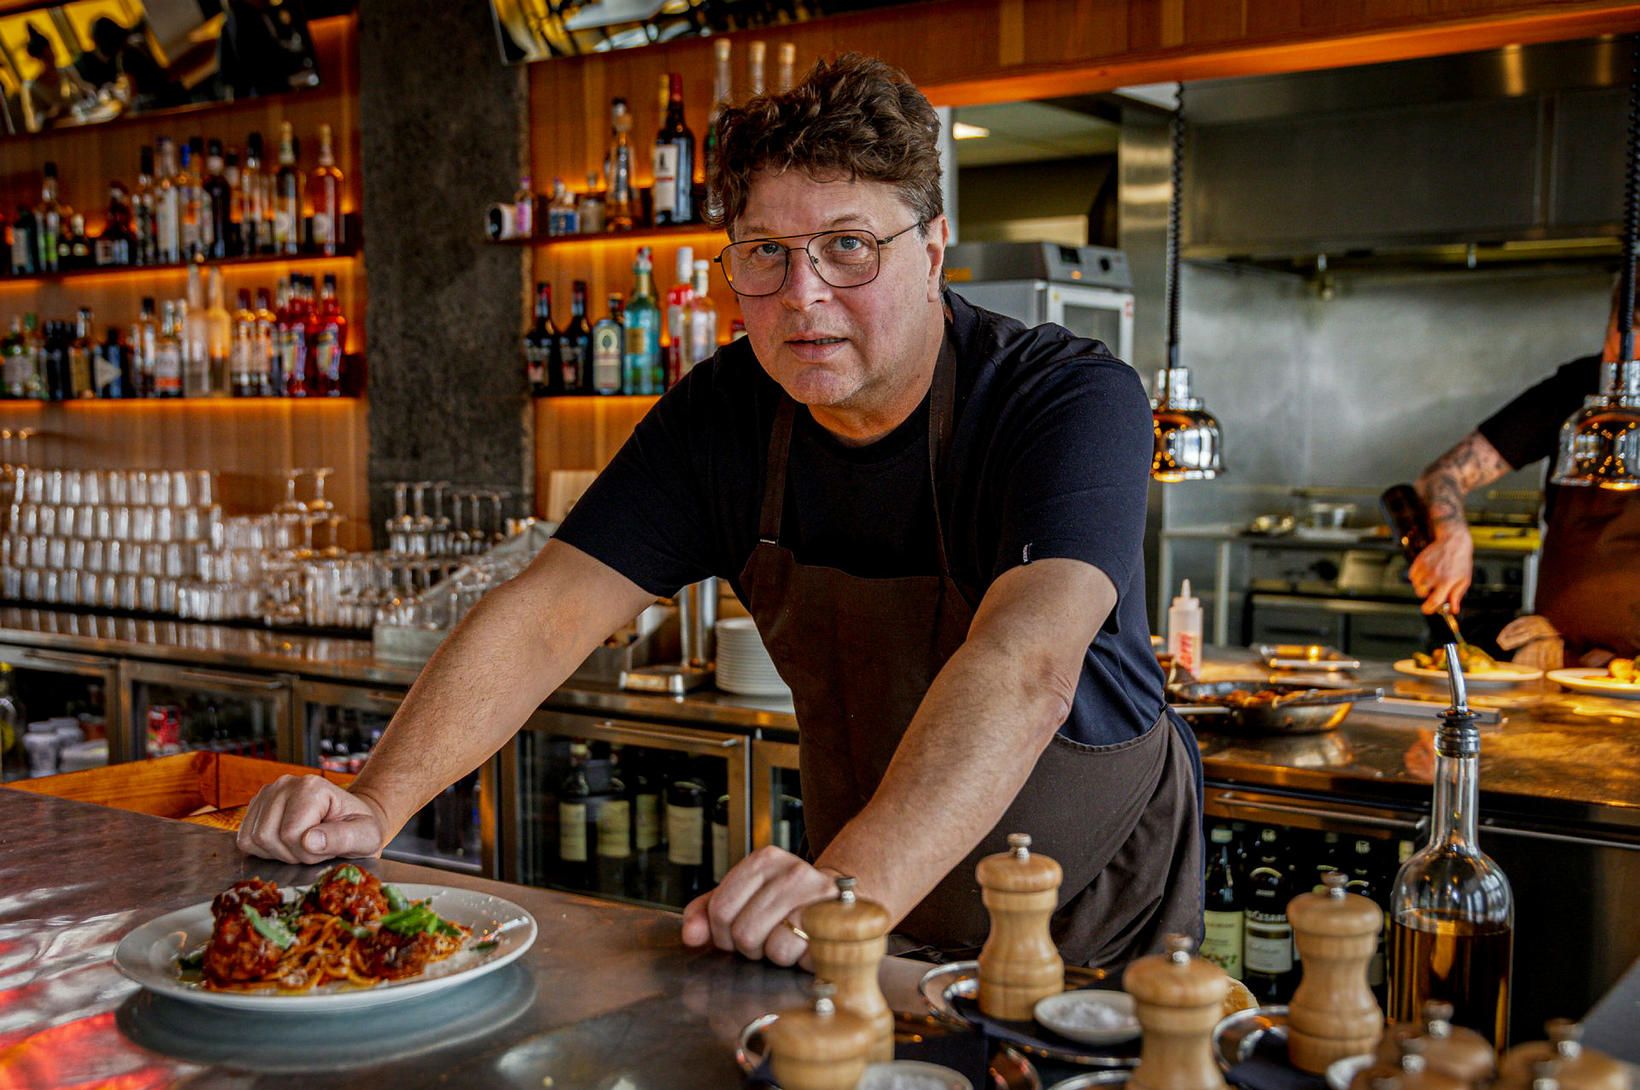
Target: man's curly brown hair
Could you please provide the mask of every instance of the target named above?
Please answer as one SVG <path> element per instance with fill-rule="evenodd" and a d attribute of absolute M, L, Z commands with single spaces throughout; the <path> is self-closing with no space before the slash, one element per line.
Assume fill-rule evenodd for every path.
<path fill-rule="evenodd" d="M 752 181 L 757 173 L 796 170 L 818 180 L 870 181 L 890 184 L 919 218 L 921 229 L 943 212 L 938 116 L 927 100 L 904 73 L 876 58 L 849 52 L 829 61 L 820 59 L 800 83 L 787 92 L 756 96 L 742 106 L 726 108 L 719 119 L 719 146 L 716 169 L 708 183 L 714 198 L 708 202 L 707 217 L 713 226 L 726 227 L 733 238 L 735 224 L 745 210 Z"/>

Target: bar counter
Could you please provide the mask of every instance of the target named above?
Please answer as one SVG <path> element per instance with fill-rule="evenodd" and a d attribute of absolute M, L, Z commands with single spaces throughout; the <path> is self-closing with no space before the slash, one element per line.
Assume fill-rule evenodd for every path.
<path fill-rule="evenodd" d="M 624 1087 L 628 1090 L 723 1090 L 741 1085 L 733 1047 L 745 1022 L 802 1001 L 803 974 L 713 951 L 691 951 L 680 945 L 677 915 L 473 878 L 387 861 L 365 863 L 385 880 L 461 886 L 500 895 L 529 909 L 541 928 L 537 945 L 517 962 L 471 983 L 401 1004 L 326 1016 L 250 1014 L 178 1002 L 142 991 L 116 971 L 111 958 L 120 938 L 151 918 L 209 899 L 237 879 L 254 875 L 285 884 L 306 884 L 324 868 L 283 865 L 240 855 L 230 833 L 15 791 L 0 791 L 0 1083 L 10 1087 L 293 1087 L 428 1086 L 554 1088 Z M 889 958 L 882 976 L 891 1001 L 902 1010 L 920 1009 L 914 987 L 926 965 Z"/>
<path fill-rule="evenodd" d="M 1472 688 L 1472 703 L 1501 710 L 1503 725 L 1482 728 L 1482 811 L 1640 832 L 1640 701 L 1578 695 L 1541 683 L 1506 691 Z M 1338 730 L 1323 735 L 1255 737 L 1199 732 L 1205 770 L 1209 783 L 1354 796 L 1395 805 L 1427 806 L 1430 775 L 1426 739 L 1436 713 L 1445 703 L 1444 687 L 1397 674 L 1384 663 L 1369 663 L 1353 680 L 1391 693 L 1430 701 L 1430 720 L 1373 712 L 1371 705 L 1358 705 Z M 308 637 L 254 629 L 9 607 L 0 610 L 0 644 L 408 688 L 421 667 L 378 656 L 369 640 Z M 681 697 L 624 692 L 609 685 L 572 680 L 546 700 L 548 708 L 795 739 L 799 727 L 788 701 L 709 691 Z M 1266 677 L 1245 649 L 1211 648 L 1205 678 Z"/>

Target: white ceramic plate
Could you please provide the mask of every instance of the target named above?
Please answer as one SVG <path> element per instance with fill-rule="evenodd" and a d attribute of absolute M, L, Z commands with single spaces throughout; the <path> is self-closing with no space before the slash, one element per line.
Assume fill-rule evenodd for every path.
<path fill-rule="evenodd" d="M 1350 1084 L 1357 1074 L 1374 1062 L 1376 1056 L 1369 1054 L 1348 1057 L 1335 1061 L 1326 1068 L 1325 1077 L 1329 1090 L 1348 1090 Z"/>
<path fill-rule="evenodd" d="M 1543 671 L 1533 667 L 1507 662 L 1498 662 L 1493 669 L 1482 672 L 1464 671 L 1464 678 L 1467 685 L 1475 687 L 1498 687 L 1522 684 L 1543 678 Z M 1392 667 L 1399 673 L 1425 679 L 1444 682 L 1450 680 L 1446 670 L 1418 666 L 1414 660 L 1409 658 L 1395 662 Z"/>
<path fill-rule="evenodd" d="M 1125 992 L 1081 989 L 1064 992 L 1041 999 L 1034 1008 L 1035 1019 L 1042 1025 L 1065 1037 L 1085 1044 L 1104 1045 L 1119 1043 L 1139 1036 L 1141 1027 L 1136 1017 L 1133 997 Z M 1114 1025 L 1094 1024 L 1112 1020 Z"/>
<path fill-rule="evenodd" d="M 510 901 L 475 891 L 422 884 L 405 884 L 396 886 L 412 902 L 430 898 L 432 908 L 443 917 L 473 929 L 468 947 L 450 958 L 431 964 L 423 974 L 403 981 L 385 982 L 369 989 L 329 985 L 304 993 L 212 991 L 178 979 L 177 956 L 193 951 L 208 941 L 213 926 L 210 900 L 157 917 L 126 935 L 117 946 L 113 960 L 120 972 L 138 984 L 158 994 L 205 1005 L 266 1011 L 303 1011 L 358 1009 L 415 998 L 475 979 L 508 964 L 533 947 L 537 936 L 537 923 L 527 911 Z M 493 937 L 497 945 L 484 951 L 471 949 L 472 943 Z M 304 887 L 291 887 L 300 894 Z"/>
<path fill-rule="evenodd" d="M 1611 678 L 1605 669 L 1593 668 L 1568 668 L 1551 671 L 1548 675 L 1548 679 L 1572 691 L 1592 695 L 1610 696 L 1625 699 L 1640 699 L 1640 683 L 1627 683 Z"/>
<path fill-rule="evenodd" d="M 917 1090 L 973 1090 L 968 1078 L 947 1067 L 919 1061 L 897 1060 L 869 1064 L 855 1090 L 890 1090 L 890 1088 L 913 1087 Z"/>

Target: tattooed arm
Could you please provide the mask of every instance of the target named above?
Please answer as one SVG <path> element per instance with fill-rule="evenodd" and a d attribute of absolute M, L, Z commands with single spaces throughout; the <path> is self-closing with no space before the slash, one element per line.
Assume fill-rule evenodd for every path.
<path fill-rule="evenodd" d="M 1465 518 L 1464 495 L 1499 479 L 1513 468 L 1480 432 L 1472 432 L 1428 467 L 1414 485 L 1429 509 L 1434 541 L 1412 564 L 1408 574 L 1417 593 L 1424 597 L 1423 612 L 1434 613 L 1446 602 L 1456 612 L 1471 583 L 1473 572 L 1473 542 Z"/>

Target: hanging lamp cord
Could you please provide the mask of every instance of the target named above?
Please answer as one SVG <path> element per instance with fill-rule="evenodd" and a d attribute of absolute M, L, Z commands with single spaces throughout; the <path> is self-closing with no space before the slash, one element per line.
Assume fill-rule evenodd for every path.
<path fill-rule="evenodd" d="M 1171 370 L 1179 367 L 1179 316 L 1181 220 L 1182 190 L 1185 145 L 1184 84 L 1180 82 L 1177 89 L 1178 104 L 1172 122 L 1171 184 L 1168 213 L 1166 290 L 1167 298 L 1167 368 Z M 1171 391 L 1164 386 L 1159 400 L 1165 405 L 1169 402 Z"/>
<path fill-rule="evenodd" d="M 1618 329 L 1621 337 L 1618 365 L 1626 364 L 1634 358 L 1633 314 L 1635 303 L 1636 250 L 1640 243 L 1640 34 L 1630 37 L 1631 55 L 1631 79 L 1629 96 L 1623 241 L 1624 251 L 1619 290 Z"/>

